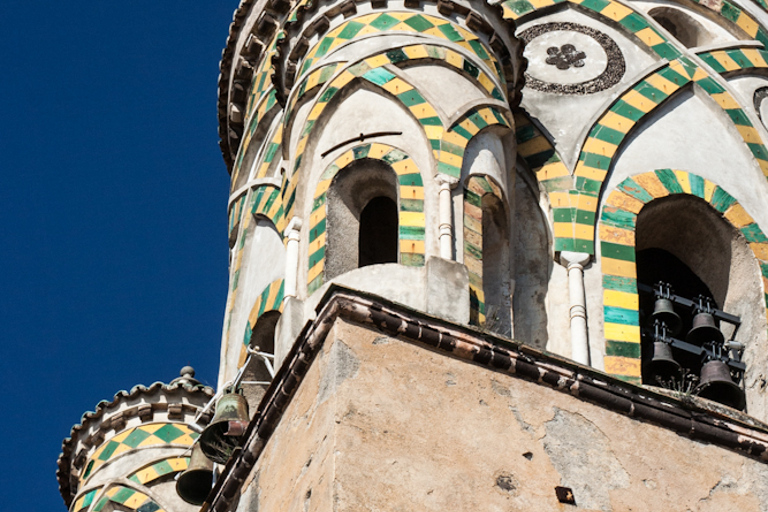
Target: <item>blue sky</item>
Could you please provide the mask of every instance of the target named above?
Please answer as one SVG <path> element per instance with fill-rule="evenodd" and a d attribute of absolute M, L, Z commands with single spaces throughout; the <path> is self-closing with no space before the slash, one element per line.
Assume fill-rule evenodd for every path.
<path fill-rule="evenodd" d="M 0 474 L 4 510 L 65 511 L 55 480 L 56 461 L 62 440 L 84 412 L 121 389 L 173 379 L 184 364 L 193 364 L 201 381 L 215 384 L 227 282 L 226 208 L 228 177 L 218 146 L 216 105 L 218 64 L 237 1 L 136 0 L 131 2 L 2 0 L 0 7 L 0 120 L 0 390 L 4 398 Z"/>

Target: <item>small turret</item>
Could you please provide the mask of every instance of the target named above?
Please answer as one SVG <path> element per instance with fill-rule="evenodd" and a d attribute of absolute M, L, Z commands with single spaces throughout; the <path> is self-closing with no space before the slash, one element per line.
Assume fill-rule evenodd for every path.
<path fill-rule="evenodd" d="M 85 413 L 80 423 L 73 427 L 69 438 L 64 441 L 58 461 L 57 476 L 62 497 L 71 512 L 99 512 L 118 508 L 146 512 L 178 512 L 195 510 L 194 506 L 185 503 L 176 493 L 174 477 L 188 467 L 192 445 L 199 435 L 192 425 L 197 422 L 206 424 L 209 414 L 203 410 L 215 393 L 212 389 L 203 385 L 194 378 L 195 372 L 191 366 L 185 366 L 178 377 L 167 384 L 157 382 L 147 387 L 139 385 L 128 391 L 119 391 L 111 402 L 103 401 L 98 404 L 95 411 Z"/>

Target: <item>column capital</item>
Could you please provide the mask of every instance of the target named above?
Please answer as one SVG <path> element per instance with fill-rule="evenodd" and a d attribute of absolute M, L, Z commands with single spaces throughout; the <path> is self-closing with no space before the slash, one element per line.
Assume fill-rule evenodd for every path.
<path fill-rule="evenodd" d="M 299 217 L 295 216 L 293 217 L 292 217 L 285 230 L 287 232 L 296 231 L 300 231 L 302 226 L 302 219 Z"/>
<path fill-rule="evenodd" d="M 582 268 L 588 264 L 591 261 L 592 255 L 586 253 L 566 251 L 562 251 L 560 254 L 560 264 L 570 269 L 577 266 Z"/>
<path fill-rule="evenodd" d="M 442 187 L 446 186 L 450 189 L 454 188 L 458 185 L 459 181 L 458 179 L 454 177 L 447 174 L 442 173 L 438 173 L 435 177 L 435 181 Z"/>

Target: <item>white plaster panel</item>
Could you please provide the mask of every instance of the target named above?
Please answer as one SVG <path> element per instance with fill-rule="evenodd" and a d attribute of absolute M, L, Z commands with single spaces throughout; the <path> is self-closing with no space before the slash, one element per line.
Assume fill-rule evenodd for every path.
<path fill-rule="evenodd" d="M 269 221 L 259 218 L 254 227 L 253 233 L 246 242 L 245 252 L 241 266 L 235 302 L 229 323 L 229 332 L 225 343 L 227 348 L 220 372 L 220 381 L 225 382 L 233 377 L 237 371 L 237 364 L 249 315 L 255 302 L 265 287 L 275 280 L 283 277 L 285 268 L 285 249 L 281 237 Z"/>
<path fill-rule="evenodd" d="M 768 195 L 768 185 L 759 167 L 735 128 L 723 112 L 708 96 L 703 98 L 686 91 L 666 105 L 648 122 L 643 125 L 638 133 L 631 135 L 616 158 L 613 169 L 609 175 L 602 200 L 623 180 L 630 176 L 658 169 L 669 168 L 689 171 L 716 183 L 737 199 L 761 226 L 768 226 L 768 211 L 765 207 L 765 199 Z"/>
<path fill-rule="evenodd" d="M 572 170 L 578 158 L 582 144 L 591 126 L 616 98 L 638 81 L 650 66 L 659 61 L 657 57 L 630 39 L 623 33 L 596 19 L 588 16 L 572 8 L 568 8 L 520 25 L 517 34 L 537 25 L 554 22 L 566 22 L 577 23 L 603 32 L 618 45 L 623 55 L 626 67 L 625 74 L 618 84 L 603 91 L 582 95 L 544 92 L 525 87 L 523 91 L 522 105 L 528 113 L 538 120 L 552 137 L 565 164 Z M 547 56 L 546 45 L 534 54 L 536 39 L 547 38 L 546 33 L 531 41 L 532 45 L 525 52 L 532 72 L 541 74 L 548 67 L 552 69 L 546 77 L 552 80 L 559 75 L 563 75 L 563 83 L 571 83 L 574 79 L 569 73 L 574 74 L 574 70 L 557 70 L 555 66 L 544 64 L 543 59 Z M 574 43 L 581 41 L 585 36 L 579 33 L 572 33 L 577 39 Z M 601 50 L 595 57 L 604 61 L 605 52 Z M 584 79 L 589 80 L 594 78 L 591 74 Z M 558 39 L 560 45 L 567 41 Z M 584 63 L 591 61 L 589 55 Z"/>
<path fill-rule="evenodd" d="M 463 114 L 463 107 L 469 102 L 487 98 L 488 94 L 477 86 L 452 69 L 431 63 L 409 67 L 402 70 L 407 80 L 420 91 L 430 92 L 428 100 L 432 100 L 432 104 L 445 114 L 451 119 L 458 115 Z"/>

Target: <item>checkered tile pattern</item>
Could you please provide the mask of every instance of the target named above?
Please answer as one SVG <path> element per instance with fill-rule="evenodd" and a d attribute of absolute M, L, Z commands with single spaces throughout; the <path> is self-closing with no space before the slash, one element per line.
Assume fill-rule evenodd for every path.
<path fill-rule="evenodd" d="M 83 512 L 89 508 L 93 502 L 98 493 L 101 488 L 95 488 L 80 496 L 75 502 L 71 509 L 72 512 Z"/>
<path fill-rule="evenodd" d="M 248 169 L 241 169 L 243 160 L 254 135 L 257 129 L 267 115 L 274 107 L 278 106 L 274 90 L 272 90 L 262 98 L 253 112 L 248 111 L 248 125 L 245 131 L 243 140 L 239 147 L 238 154 L 235 161 L 231 182 L 233 188 L 238 182 L 238 178 L 241 172 L 248 172 Z M 270 156 L 269 162 L 272 161 Z"/>
<path fill-rule="evenodd" d="M 768 290 L 768 239 L 752 218 L 737 201 L 719 186 L 692 173 L 676 170 L 663 169 L 627 178 L 610 193 L 602 210 L 599 226 L 599 233 L 603 279 L 604 327 L 606 342 L 605 371 L 627 381 L 639 383 L 641 376 L 641 358 L 637 282 L 635 259 L 635 232 L 637 216 L 644 206 L 655 199 L 672 195 L 682 194 L 700 197 L 722 214 L 724 218 L 744 235 L 760 265 L 765 290 Z M 765 297 L 766 312 L 768 316 L 768 293 Z"/>
<path fill-rule="evenodd" d="M 464 264 L 468 267 L 470 295 L 470 324 L 481 326 L 485 324 L 486 313 L 483 278 L 483 239 L 482 226 L 483 220 L 482 197 L 487 194 L 495 195 L 503 202 L 503 196 L 500 188 L 491 178 L 484 176 L 472 176 L 467 180 L 464 191 L 463 235 L 464 243 Z"/>
<path fill-rule="evenodd" d="M 173 457 L 150 464 L 130 475 L 128 479 L 140 485 L 146 485 L 164 476 L 186 470 L 188 468 L 190 459 L 189 457 Z"/>
<path fill-rule="evenodd" d="M 401 150 L 385 144 L 375 143 L 360 145 L 351 149 L 340 156 L 324 171 L 314 194 L 313 209 L 310 220 L 308 291 L 310 294 L 324 284 L 324 274 L 326 243 L 326 194 L 335 175 L 354 161 L 366 158 L 380 160 L 388 164 L 398 176 L 399 188 L 399 215 L 400 263 L 409 266 L 422 266 L 424 262 L 424 254 L 425 220 L 423 204 L 424 197 L 422 176 L 414 161 Z"/>
<path fill-rule="evenodd" d="M 167 444 L 187 446 L 191 446 L 198 435 L 185 424 L 177 423 L 150 423 L 126 430 L 114 436 L 99 447 L 91 456 L 81 477 L 81 482 L 85 481 L 98 467 L 123 453 L 146 447 Z"/>
<path fill-rule="evenodd" d="M 138 512 L 165 512 L 164 509 L 145 494 L 139 491 L 129 487 L 121 485 L 114 485 L 107 490 L 92 510 L 92 512 L 99 512 L 110 502 L 116 503 L 130 510 Z"/>

